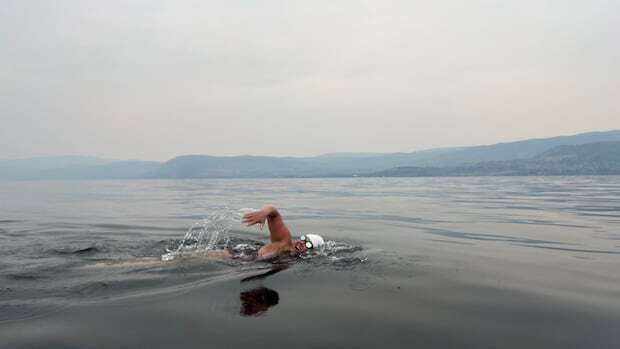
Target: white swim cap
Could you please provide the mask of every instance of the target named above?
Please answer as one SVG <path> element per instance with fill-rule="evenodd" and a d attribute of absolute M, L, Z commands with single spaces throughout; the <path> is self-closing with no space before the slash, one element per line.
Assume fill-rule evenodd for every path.
<path fill-rule="evenodd" d="M 321 236 L 314 234 L 305 234 L 300 237 L 300 240 L 304 241 L 307 248 L 310 249 L 320 249 L 325 244 L 324 240 Z"/>

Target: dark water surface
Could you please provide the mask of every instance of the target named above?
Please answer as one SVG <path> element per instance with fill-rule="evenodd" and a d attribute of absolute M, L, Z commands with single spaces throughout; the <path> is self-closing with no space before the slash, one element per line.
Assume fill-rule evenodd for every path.
<path fill-rule="evenodd" d="M 190 180 L 117 181 L 41 181 L 0 183 L 0 348 L 231 348 L 249 346 L 256 348 L 378 348 L 620 348 L 620 177 L 524 177 L 520 178 Z M 286 259 L 274 263 L 222 260 L 193 255 L 162 263 L 160 256 L 179 247 L 190 226 L 205 232 L 198 244 L 213 241 L 225 246 L 257 246 L 268 239 L 267 232 L 241 226 L 237 220 L 242 208 L 260 207 L 267 202 L 280 207 L 287 223 L 295 233 L 319 233 L 330 241 L 328 250 L 299 259 Z"/>

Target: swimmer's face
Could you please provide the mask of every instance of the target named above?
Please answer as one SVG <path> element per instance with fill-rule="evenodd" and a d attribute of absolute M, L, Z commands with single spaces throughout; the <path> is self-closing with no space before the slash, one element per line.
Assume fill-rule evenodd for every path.
<path fill-rule="evenodd" d="M 304 242 L 300 240 L 297 240 L 293 241 L 293 246 L 294 250 L 298 253 L 303 253 L 307 251 L 307 249 Z"/>

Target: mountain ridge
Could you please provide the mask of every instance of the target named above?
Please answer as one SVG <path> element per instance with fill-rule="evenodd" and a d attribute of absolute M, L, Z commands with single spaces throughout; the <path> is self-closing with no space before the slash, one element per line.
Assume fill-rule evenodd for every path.
<path fill-rule="evenodd" d="M 363 175 L 401 166 L 441 167 L 476 163 L 486 161 L 494 161 L 524 159 L 535 156 L 559 145 L 578 145 L 590 142 L 613 141 L 620 141 L 620 130 L 613 130 L 584 133 L 575 135 L 507 142 L 489 145 L 449 148 L 438 148 L 408 153 L 389 153 L 376 155 L 357 153 L 353 156 L 341 155 L 346 153 L 334 153 L 305 158 L 283 157 L 249 156 L 219 157 L 204 155 L 180 156 L 163 163 L 160 169 L 150 175 L 155 178 L 266 177 L 322 177 Z M 187 164 L 179 165 L 184 160 L 189 160 Z"/>
<path fill-rule="evenodd" d="M 471 171 L 485 174 L 498 173 L 498 168 L 508 164 L 502 161 L 510 161 L 512 166 L 524 166 L 518 160 L 529 161 L 530 166 L 535 159 L 553 149 L 557 155 L 574 148 L 560 148 L 588 144 L 601 143 L 600 147 L 605 147 L 605 142 L 620 142 L 620 130 L 610 130 L 584 133 L 573 135 L 531 139 L 476 146 L 441 148 L 435 148 L 412 152 L 386 153 L 354 153 L 348 152 L 328 153 L 310 157 L 285 157 L 242 155 L 234 156 L 219 156 L 195 154 L 178 156 L 164 162 L 132 160 L 110 160 L 86 156 L 76 156 L 6 160 L 0 160 L 0 179 L 95 179 L 184 178 L 317 177 L 338 177 L 392 175 L 402 175 L 405 167 L 415 175 L 437 175 L 448 172 L 448 168 L 464 170 L 468 165 Z M 584 147 L 579 151 L 601 153 L 604 149 Z M 546 161 L 550 161 L 552 155 L 546 154 Z M 564 160 L 563 165 L 568 166 L 568 160 Z M 586 161 L 582 155 L 578 161 Z M 474 171 L 470 168 L 477 166 L 478 170 Z M 614 159 L 605 158 L 606 162 Z"/>
<path fill-rule="evenodd" d="M 560 176 L 583 175 L 620 175 L 620 141 L 616 142 L 601 142 L 576 145 L 564 145 L 555 147 L 530 159 L 519 159 L 481 162 L 474 164 L 443 167 L 400 167 L 364 175 L 370 177 L 421 177 L 456 176 Z"/>

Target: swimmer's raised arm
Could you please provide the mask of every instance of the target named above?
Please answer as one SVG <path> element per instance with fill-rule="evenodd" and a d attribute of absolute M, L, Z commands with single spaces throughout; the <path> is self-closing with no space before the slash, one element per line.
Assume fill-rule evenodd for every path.
<path fill-rule="evenodd" d="M 267 220 L 270 233 L 271 242 L 284 242 L 290 245 L 291 241 L 291 235 L 290 231 L 284 222 L 282 217 L 276 208 L 272 205 L 266 205 L 260 210 L 248 213 L 243 216 L 242 222 L 249 226 L 257 224 L 262 228 Z"/>

